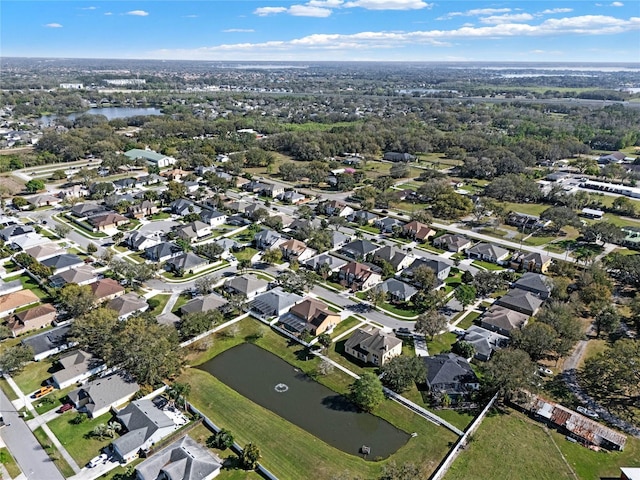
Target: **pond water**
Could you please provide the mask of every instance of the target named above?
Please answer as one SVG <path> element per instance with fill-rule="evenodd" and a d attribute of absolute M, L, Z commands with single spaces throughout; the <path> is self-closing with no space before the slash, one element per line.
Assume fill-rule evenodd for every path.
<path fill-rule="evenodd" d="M 104 108 L 93 108 L 83 112 L 72 113 L 63 117 L 73 120 L 82 115 L 103 115 L 109 120 L 120 118 L 125 118 L 137 116 L 152 115 L 162 115 L 161 109 L 150 107 L 146 108 L 132 107 L 108 107 Z M 59 117 L 58 115 L 40 116 L 39 122 L 45 125 L 50 125 L 55 119 Z"/>
<path fill-rule="evenodd" d="M 236 391 L 254 402 L 268 409 L 338 449 L 357 456 L 362 446 L 370 446 L 370 454 L 366 459 L 384 458 L 395 452 L 407 442 L 409 435 L 379 417 L 360 411 L 344 397 L 325 387 L 275 355 L 253 344 L 242 344 L 224 352 L 198 367 L 211 374 Z"/>

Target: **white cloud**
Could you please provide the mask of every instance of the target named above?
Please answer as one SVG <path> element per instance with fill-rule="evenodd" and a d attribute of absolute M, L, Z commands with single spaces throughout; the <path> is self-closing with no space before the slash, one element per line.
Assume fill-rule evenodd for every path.
<path fill-rule="evenodd" d="M 57 23 L 48 23 L 50 24 L 45 24 L 44 27 L 51 28 L 62 28 L 63 26 L 61 24 Z"/>
<path fill-rule="evenodd" d="M 134 10 L 126 13 L 126 15 L 135 16 L 148 16 L 149 14 L 149 13 L 143 10 Z"/>
<path fill-rule="evenodd" d="M 344 4 L 344 7 L 349 8 L 358 7 L 370 10 L 416 10 L 426 8 L 431 9 L 434 4 L 432 3 L 427 3 L 422 0 L 353 0 Z"/>
<path fill-rule="evenodd" d="M 514 14 L 507 14 L 485 17 L 479 18 L 482 23 L 492 24 L 496 25 L 514 22 L 524 22 L 534 19 L 533 15 L 526 13 L 518 13 Z"/>
<path fill-rule="evenodd" d="M 111 12 L 105 12 L 104 15 L 106 16 L 110 16 L 114 14 Z"/>
<path fill-rule="evenodd" d="M 188 15 L 184 15 L 183 18 L 198 18 L 199 16 L 194 14 L 190 14 Z"/>
<path fill-rule="evenodd" d="M 308 5 L 292 5 L 287 11 L 287 13 L 293 16 L 314 17 L 325 18 L 331 15 L 332 11 L 331 9 Z"/>
<path fill-rule="evenodd" d="M 253 29 L 232 28 L 231 28 L 229 29 L 222 30 L 223 33 L 252 33 L 256 31 Z"/>
<path fill-rule="evenodd" d="M 451 12 L 436 19 L 438 20 L 445 20 L 460 16 L 472 16 L 493 15 L 501 13 L 507 13 L 513 10 L 510 8 L 484 8 L 480 9 L 474 9 L 468 10 L 464 12 L 458 11 Z"/>
<path fill-rule="evenodd" d="M 610 6 L 615 7 L 623 7 L 624 5 L 624 3 L 623 2 L 615 1 L 610 4 Z"/>
<path fill-rule="evenodd" d="M 95 6 L 88 6 L 90 7 L 84 7 L 80 9 L 82 10 L 95 10 L 99 8 Z"/>
<path fill-rule="evenodd" d="M 572 12 L 574 10 L 571 8 L 554 8 L 552 9 L 547 9 L 541 12 L 540 13 L 540 14 L 545 15 L 549 14 L 568 13 Z"/>
<path fill-rule="evenodd" d="M 253 13 L 259 16 L 267 16 L 286 12 L 288 8 L 284 7 L 260 7 L 255 10 L 254 11 Z"/>

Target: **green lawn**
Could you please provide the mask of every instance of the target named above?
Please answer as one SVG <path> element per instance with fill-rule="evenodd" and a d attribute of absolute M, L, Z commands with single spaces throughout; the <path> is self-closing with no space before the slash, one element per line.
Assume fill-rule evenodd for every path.
<path fill-rule="evenodd" d="M 67 394 L 71 391 L 78 387 L 74 384 L 69 386 L 62 390 L 57 389 L 52 392 L 44 397 L 43 401 L 34 401 L 34 405 L 35 409 L 38 414 L 42 414 L 56 408 L 58 408 L 65 402 Z"/>
<path fill-rule="evenodd" d="M 533 203 L 520 203 L 504 202 L 500 204 L 505 208 L 506 211 L 510 211 L 532 215 L 538 216 L 545 210 L 550 206 L 541 204 Z"/>
<path fill-rule="evenodd" d="M 24 289 L 31 290 L 38 298 L 48 300 L 49 296 L 47 292 L 45 292 L 35 280 L 27 274 L 25 272 L 24 274 L 8 277 L 4 279 L 5 282 L 9 282 L 15 280 L 20 280 Z"/>
<path fill-rule="evenodd" d="M 52 360 L 50 358 L 37 362 L 31 362 L 26 365 L 19 374 L 12 376 L 22 392 L 26 395 L 40 388 L 45 380 L 51 377 L 52 365 Z"/>
<path fill-rule="evenodd" d="M 548 435 L 541 425 L 514 411 L 508 410 L 503 414 L 491 414 L 484 419 L 481 425 L 472 437 L 472 441 L 454 462 L 450 470 L 445 476 L 445 480 L 489 479 L 500 480 L 547 480 L 575 479 Z"/>
<path fill-rule="evenodd" d="M 52 443 L 42 428 L 41 426 L 32 432 L 36 438 L 53 461 L 56 466 L 64 476 L 67 478 L 74 475 L 75 473 L 68 463 L 61 455 L 57 448 Z"/>
<path fill-rule="evenodd" d="M 185 370 L 179 380 L 191 384 L 190 400 L 219 426 L 230 429 L 241 446 L 251 440 L 258 445 L 262 453 L 262 463 L 281 479 L 318 478 L 378 478 L 383 462 L 367 462 L 358 457 L 346 454 L 326 444 L 307 432 L 245 398 L 205 372 L 192 368 Z M 388 399 L 373 412 L 408 432 L 416 432 L 418 436 L 410 441 L 390 458 L 399 464 L 409 461 L 425 465 L 430 472 L 435 468 L 448 449 L 448 443 L 455 439 L 455 435 L 420 418 L 396 403 Z M 239 332 L 233 336 L 226 336 L 223 332 L 216 335 L 213 346 L 209 351 L 198 353 L 195 346 L 192 361 L 204 361 L 252 336 L 258 345 L 276 354 L 294 366 L 312 375 L 321 361 L 312 355 L 307 362 L 299 359 L 303 348 L 297 344 L 289 346 L 289 341 L 251 319 L 239 322 Z M 335 371 L 329 375 L 316 379 L 338 393 L 346 392 L 352 379 L 341 372 Z M 259 338 L 254 337 L 259 330 L 264 335 Z"/>
<path fill-rule="evenodd" d="M 6 469 L 10 477 L 14 478 L 20 475 L 21 471 L 14 459 L 6 448 L 2 447 L 4 448 L 0 448 L 0 462 Z"/>
<path fill-rule="evenodd" d="M 160 315 L 165 307 L 168 301 L 171 296 L 170 294 L 159 294 L 152 297 L 148 299 L 149 309 L 150 313 L 155 316 Z"/>
<path fill-rule="evenodd" d="M 501 271 L 505 269 L 505 267 L 503 266 L 492 263 L 479 260 L 473 260 L 472 265 L 476 266 L 483 269 L 490 271 Z"/>
<path fill-rule="evenodd" d="M 353 327 L 363 322 L 356 317 L 350 316 L 341 322 L 336 326 L 331 334 L 331 337 L 334 338 Z"/>
<path fill-rule="evenodd" d="M 181 294 L 178 298 L 172 310 L 173 313 L 177 313 L 183 305 L 187 303 L 191 298 L 189 295 Z"/>
<path fill-rule="evenodd" d="M 222 263 L 214 266 L 210 266 L 196 272 L 192 273 L 185 272 L 183 276 L 176 276 L 174 272 L 162 272 L 160 275 L 170 280 L 182 281 L 186 281 L 193 278 L 200 277 L 224 268 L 229 265 L 229 262 L 225 260 L 222 260 Z"/>
<path fill-rule="evenodd" d="M 430 356 L 435 355 L 442 352 L 450 351 L 453 344 L 457 340 L 457 336 L 453 332 L 448 332 L 443 334 L 435 336 L 433 340 L 427 340 L 427 349 Z"/>
<path fill-rule="evenodd" d="M 466 329 L 473 325 L 474 321 L 483 313 L 479 312 L 472 311 L 466 316 L 465 316 L 463 320 L 457 324 L 457 327 L 463 329 L 467 330 Z"/>
<path fill-rule="evenodd" d="M 164 220 L 170 218 L 171 216 L 171 214 L 167 212 L 159 212 L 155 214 L 154 214 L 149 217 L 152 221 L 160 220 Z"/>
<path fill-rule="evenodd" d="M 246 260 L 251 260 L 251 258 L 259 251 L 256 249 L 251 247 L 247 247 L 242 250 L 235 252 L 233 252 L 233 255 L 239 260 L 237 261 Z"/>
<path fill-rule="evenodd" d="M 112 413 L 107 413 L 99 417 L 92 419 L 88 419 L 81 424 L 75 425 L 69 422 L 76 416 L 75 411 L 70 414 L 67 412 L 51 421 L 48 425 L 60 442 L 81 468 L 87 464 L 91 459 L 99 454 L 101 449 L 109 444 L 113 439 L 108 438 L 101 440 L 94 437 L 85 438 L 85 435 L 90 432 L 99 424 L 106 424 L 113 419 Z"/>
<path fill-rule="evenodd" d="M 16 400 L 19 398 L 18 397 L 7 381 L 4 377 L 0 377 L 0 388 L 5 395 L 7 396 L 10 401 Z"/>

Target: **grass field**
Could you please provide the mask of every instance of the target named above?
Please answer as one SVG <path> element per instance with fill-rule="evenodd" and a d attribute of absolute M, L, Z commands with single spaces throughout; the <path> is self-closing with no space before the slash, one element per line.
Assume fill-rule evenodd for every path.
<path fill-rule="evenodd" d="M 450 480 L 489 479 L 496 480 L 548 480 L 575 479 L 548 435 L 541 425 L 514 411 L 508 410 L 504 413 L 487 416 L 472 438 L 469 445 L 454 462 L 451 468 L 444 478 Z"/>
<path fill-rule="evenodd" d="M 255 442 L 261 450 L 265 466 L 281 479 L 299 479 L 304 472 L 305 478 L 327 479 L 360 477 L 365 478 L 377 478 L 384 462 L 367 462 L 358 457 L 346 454 L 334 448 L 271 412 L 253 403 L 205 372 L 192 368 L 185 370 L 179 381 L 190 383 L 192 389 L 190 400 L 219 426 L 230 429 L 241 445 L 251 441 Z M 421 419 L 394 402 L 385 400 L 374 412 L 405 431 L 419 434 L 391 457 L 396 463 L 412 462 L 423 464 L 431 471 L 435 468 L 448 449 L 448 443 L 456 439 L 454 434 Z M 217 335 L 212 348 L 206 352 L 194 352 L 190 360 L 199 363 L 251 337 L 260 346 L 276 354 L 291 364 L 310 374 L 315 374 L 320 359 L 312 357 L 307 361 L 299 359 L 304 348 L 296 344 L 290 346 L 289 341 L 251 319 L 246 319 L 239 323 L 240 330 L 234 337 L 226 337 L 223 333 Z M 338 393 L 345 393 L 352 380 L 341 372 L 335 371 L 329 375 L 316 379 Z"/>
<path fill-rule="evenodd" d="M 442 352 L 450 351 L 453 344 L 457 340 L 457 336 L 451 332 L 447 332 L 447 333 L 436 335 L 433 340 L 427 340 L 427 349 L 430 356 L 435 355 Z"/>
<path fill-rule="evenodd" d="M 45 359 L 39 362 L 31 362 L 26 365 L 19 374 L 12 376 L 22 392 L 26 395 L 40 388 L 45 380 L 51 377 L 52 362 L 51 359 Z"/>
<path fill-rule="evenodd" d="M 14 478 L 20 475 L 21 471 L 14 459 L 6 448 L 2 447 L 4 448 L 0 448 L 0 462 L 6 469 L 10 477 Z"/>
<path fill-rule="evenodd" d="M 61 455 L 57 448 L 53 445 L 41 426 L 32 432 L 36 438 L 53 461 L 56 466 L 66 478 L 73 476 L 75 472 L 73 470 L 67 462 Z"/>
<path fill-rule="evenodd" d="M 48 425 L 60 442 L 81 468 L 87 464 L 91 459 L 99 454 L 101 449 L 109 444 L 113 439 L 109 438 L 105 439 L 98 439 L 94 437 L 85 438 L 85 434 L 90 433 L 98 424 L 106 424 L 113 419 L 112 414 L 108 413 L 93 419 L 88 419 L 83 423 L 76 425 L 69 422 L 75 417 L 76 413 L 67 412 L 48 423 Z"/>

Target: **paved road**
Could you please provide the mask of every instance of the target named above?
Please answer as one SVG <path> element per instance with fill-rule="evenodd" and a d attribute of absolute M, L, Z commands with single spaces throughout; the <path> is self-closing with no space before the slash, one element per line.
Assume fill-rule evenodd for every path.
<path fill-rule="evenodd" d="M 12 404 L 2 391 L 0 391 L 0 410 L 7 426 L 0 429 L 0 435 L 18 464 L 28 479 L 33 480 L 64 480 L 64 478 L 58 470 L 47 454 L 42 448 L 23 420 L 19 416 Z"/>

